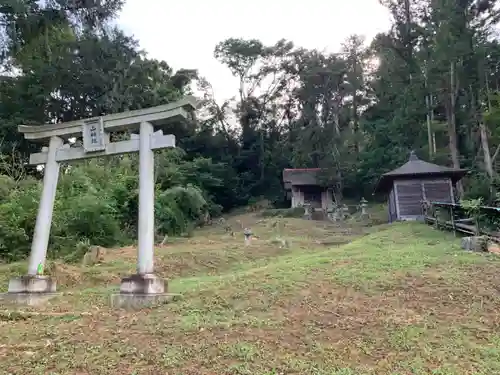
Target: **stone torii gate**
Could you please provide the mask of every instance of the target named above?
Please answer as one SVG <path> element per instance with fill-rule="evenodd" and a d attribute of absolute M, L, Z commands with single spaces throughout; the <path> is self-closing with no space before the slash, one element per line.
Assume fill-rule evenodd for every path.
<path fill-rule="evenodd" d="M 60 167 L 60 163 L 89 158 L 139 152 L 139 202 L 137 274 L 122 279 L 120 293 L 114 297 L 112 303 L 120 305 L 135 303 L 140 304 L 166 296 L 164 280 L 155 277 L 153 264 L 154 250 L 154 150 L 175 147 L 175 135 L 163 135 L 162 126 L 177 122 L 187 122 L 195 118 L 196 100 L 192 97 L 186 97 L 180 101 L 160 106 L 70 122 L 37 126 L 19 125 L 18 130 L 24 134 L 25 139 L 37 142 L 48 143 L 48 147 L 43 147 L 41 152 L 30 155 L 30 165 L 44 165 L 43 187 L 35 227 L 28 268 L 28 275 L 14 278 L 10 280 L 7 294 L 20 302 L 37 303 L 33 300 L 44 299 L 56 293 L 56 281 L 40 272 L 45 264 L 54 204 Z M 110 142 L 110 133 L 124 130 L 135 131 L 139 130 L 139 134 L 132 133 L 130 140 L 114 142 Z M 72 147 L 64 141 L 74 137 L 83 137 L 83 146 Z"/>

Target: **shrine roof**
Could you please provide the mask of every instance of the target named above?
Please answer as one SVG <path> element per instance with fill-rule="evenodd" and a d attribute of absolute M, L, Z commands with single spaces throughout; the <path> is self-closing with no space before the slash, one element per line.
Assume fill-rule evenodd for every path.
<path fill-rule="evenodd" d="M 411 178 L 415 179 L 427 177 L 448 177 L 457 182 L 460 179 L 467 173 L 467 169 L 458 169 L 439 165 L 420 160 L 417 156 L 414 151 L 412 151 L 407 162 L 401 166 L 393 170 L 382 175 L 376 187 L 375 192 L 383 191 L 390 187 L 395 179 L 402 178 L 406 179 Z"/>
<path fill-rule="evenodd" d="M 283 180 L 286 189 L 290 189 L 294 185 L 320 185 L 318 179 L 319 172 L 321 171 L 321 168 L 299 168 L 295 169 L 283 169 Z"/>

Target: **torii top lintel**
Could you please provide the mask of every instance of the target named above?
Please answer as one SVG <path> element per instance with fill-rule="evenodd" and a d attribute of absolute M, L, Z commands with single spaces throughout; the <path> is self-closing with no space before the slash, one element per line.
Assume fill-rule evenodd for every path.
<path fill-rule="evenodd" d="M 119 131 L 138 128 L 141 122 L 149 122 L 158 127 L 174 122 L 183 122 L 189 120 L 196 109 L 197 101 L 193 96 L 188 96 L 180 100 L 172 103 L 154 107 L 130 111 L 107 115 L 102 117 L 103 127 L 106 132 Z M 36 141 L 45 141 L 49 139 L 53 136 L 58 136 L 62 138 L 69 138 L 81 135 L 83 123 L 91 120 L 100 119 L 96 117 L 63 123 L 39 125 L 18 125 L 18 131 L 24 134 L 25 139 Z"/>

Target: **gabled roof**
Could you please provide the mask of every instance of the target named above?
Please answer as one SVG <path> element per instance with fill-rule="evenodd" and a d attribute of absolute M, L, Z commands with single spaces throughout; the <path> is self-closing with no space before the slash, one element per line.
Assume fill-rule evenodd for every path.
<path fill-rule="evenodd" d="M 320 168 L 306 168 L 302 169 L 283 169 L 283 180 L 286 190 L 290 190 L 292 185 L 319 185 L 318 179 L 318 175 L 321 170 Z"/>
<path fill-rule="evenodd" d="M 384 174 L 383 176 L 396 176 L 413 175 L 432 174 L 455 173 L 463 170 L 459 170 L 452 168 L 438 165 L 421 160 L 418 157 L 413 150 L 410 154 L 409 161 L 400 167 L 393 170 Z"/>
<path fill-rule="evenodd" d="M 398 168 L 395 169 L 382 175 L 374 192 L 382 192 L 387 190 L 391 187 L 394 180 L 402 178 L 412 178 L 416 179 L 426 177 L 449 177 L 455 182 L 459 180 L 467 173 L 467 169 L 457 169 L 438 165 L 421 160 L 417 156 L 414 151 L 411 151 L 408 162 Z"/>

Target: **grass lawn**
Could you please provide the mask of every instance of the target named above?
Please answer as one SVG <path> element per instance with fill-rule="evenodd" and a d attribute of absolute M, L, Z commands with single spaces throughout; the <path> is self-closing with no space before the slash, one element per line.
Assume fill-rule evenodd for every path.
<path fill-rule="evenodd" d="M 108 250 L 105 264 L 84 268 L 56 263 L 54 270 L 62 296 L 36 309 L 17 309 L 4 305 L 0 318 L 0 374 L 121 374 L 170 374 L 174 375 L 215 374 L 267 375 L 276 374 L 350 375 L 387 374 L 500 374 L 500 256 L 468 253 L 460 249 L 458 238 L 421 224 L 409 223 L 368 227 L 355 223 L 340 226 L 287 218 L 281 235 L 290 240 L 291 248 L 281 248 L 268 240 L 277 235 L 271 224 L 275 219 L 262 220 L 252 215 L 241 215 L 238 225 L 249 226 L 260 237 L 249 247 L 244 247 L 242 235 L 235 238 L 226 235 L 222 228 L 203 229 L 190 239 L 180 239 L 157 250 L 157 272 L 170 280 L 169 291 L 183 294 L 181 301 L 136 312 L 113 310 L 108 307 L 109 294 L 118 288 L 120 277 L 135 271 L 135 251 L 131 249 Z M 23 264 L 0 267 L 0 287 L 6 287 L 9 275 L 22 272 Z"/>

